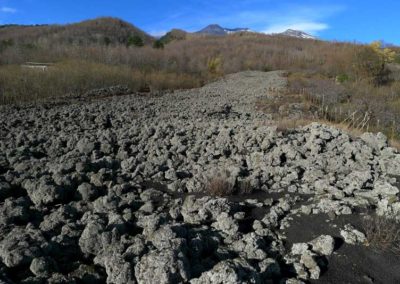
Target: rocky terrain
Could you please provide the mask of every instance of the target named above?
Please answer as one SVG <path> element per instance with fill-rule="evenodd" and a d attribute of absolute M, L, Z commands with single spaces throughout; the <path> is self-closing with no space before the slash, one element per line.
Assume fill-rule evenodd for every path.
<path fill-rule="evenodd" d="M 385 136 L 366 133 L 356 139 L 337 129 L 315 123 L 297 130 L 279 132 L 268 114 L 255 111 L 255 100 L 287 87 L 284 72 L 244 72 L 235 74 L 201 88 L 158 96 L 143 96 L 133 95 L 95 99 L 72 100 L 65 103 L 51 103 L 20 107 L 2 107 L 0 116 L 0 283 L 292 283 L 399 283 L 398 257 L 389 253 L 379 254 L 369 249 L 360 224 L 365 215 L 376 214 L 398 219 L 400 206 L 397 178 L 400 174 L 400 154 L 389 146 Z M 207 191 L 210 180 L 216 177 L 224 178 L 236 191 L 228 197 L 208 196 Z"/>

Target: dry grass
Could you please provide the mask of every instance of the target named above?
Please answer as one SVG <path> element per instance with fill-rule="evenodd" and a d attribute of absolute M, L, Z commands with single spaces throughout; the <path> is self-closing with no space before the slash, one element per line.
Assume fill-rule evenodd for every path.
<path fill-rule="evenodd" d="M 209 195 L 213 196 L 217 196 L 221 197 L 228 196 L 232 195 L 234 192 L 234 184 L 231 183 L 228 179 L 228 178 L 220 176 L 216 176 L 212 178 L 211 178 L 208 183 L 206 187 L 206 191 Z"/>
<path fill-rule="evenodd" d="M 253 192 L 253 188 L 249 180 L 241 180 L 239 183 L 239 191 L 238 189 L 239 194 L 251 194 Z"/>
<path fill-rule="evenodd" d="M 400 151 L 400 141 L 395 139 L 390 139 L 389 141 L 389 145 L 394 148 L 395 148 Z"/>
<path fill-rule="evenodd" d="M 396 123 L 400 120 L 400 82 L 396 81 L 391 82 L 384 85 L 376 85 L 366 81 L 357 81 L 349 79 L 341 83 L 335 82 L 334 78 L 328 78 L 318 74 L 307 72 L 292 73 L 289 77 L 289 87 L 292 92 L 302 93 L 304 98 L 310 102 L 318 110 L 315 119 L 322 119 L 333 123 L 341 128 L 347 128 L 348 131 L 355 132 L 382 132 L 388 137 L 393 140 L 398 140 L 400 137 L 400 124 Z M 396 69 L 392 65 L 392 71 Z"/>
<path fill-rule="evenodd" d="M 47 37 L 35 29 L 29 27 L 21 29 L 17 28 L 7 34 L 4 29 L 0 35 L 0 39 L 15 38 L 14 43 L 0 48 L 0 76 L 3 101 L 16 102 L 58 95 L 67 92 L 75 91 L 79 92 L 93 86 L 94 88 L 105 87 L 116 82 L 128 85 L 134 90 L 144 85 L 149 85 L 153 90 L 191 88 L 198 87 L 209 81 L 224 75 L 245 70 L 313 70 L 329 76 L 346 72 L 353 53 L 358 47 L 352 44 L 302 40 L 294 38 L 253 34 L 242 34 L 220 37 L 191 36 L 184 40 L 174 41 L 166 45 L 164 49 L 155 49 L 148 45 L 141 48 L 129 48 L 123 42 L 106 45 L 84 40 L 78 43 Z M 40 62 L 56 62 L 59 70 L 43 76 L 20 71 L 17 66 L 27 61 Z M 70 32 L 80 34 L 80 30 L 75 30 L 76 26 L 71 26 Z M 43 27 L 44 32 L 53 28 Z M 135 27 L 127 27 L 128 31 Z M 74 64 L 68 62 L 81 62 Z"/>
<path fill-rule="evenodd" d="M 304 116 L 294 118 L 298 120 L 311 120 L 320 119 L 341 124 L 351 113 L 358 112 L 353 120 L 360 121 L 367 112 L 370 117 L 367 124 L 349 124 L 349 130 L 360 128 L 365 131 L 381 131 L 392 139 L 400 139 L 400 82 L 396 81 L 400 76 L 400 66 L 395 64 L 389 65 L 393 82 L 384 86 L 376 86 L 361 79 L 358 71 L 354 69 L 354 60 L 365 47 L 355 44 L 308 40 L 286 37 L 255 34 L 235 34 L 223 37 L 212 37 L 191 35 L 184 40 L 173 41 L 166 45 L 164 49 L 154 49 L 150 45 L 140 48 L 128 48 L 123 41 L 105 45 L 89 39 L 78 42 L 49 37 L 54 31 L 68 39 L 70 35 L 80 35 L 87 29 L 72 25 L 68 31 L 58 31 L 59 27 L 25 28 L 12 28 L 0 31 L 0 39 L 9 43 L 0 47 L 0 103 L 11 103 L 36 100 L 43 98 L 83 93 L 90 89 L 120 84 L 129 86 L 133 91 L 144 89 L 157 90 L 185 89 L 198 87 L 223 75 L 246 70 L 289 70 L 290 90 L 272 104 L 259 103 L 258 107 L 274 115 L 276 120 L 281 120 L 282 129 L 301 125 L 301 122 L 294 122 L 290 114 L 295 104 L 299 104 Z M 19 69 L 18 65 L 26 61 L 49 62 L 57 62 L 56 67 L 45 73 L 31 72 Z M 101 33 L 114 34 L 119 22 L 114 19 L 104 19 L 115 23 Z M 135 27 L 124 25 L 124 38 L 135 31 Z M 93 28 L 94 21 L 81 24 L 81 26 Z"/>
<path fill-rule="evenodd" d="M 279 132 L 284 132 L 284 133 L 290 130 L 297 129 L 295 128 L 303 127 L 315 121 L 307 119 L 295 119 L 283 118 L 279 120 L 278 120 L 276 124 L 277 130 Z"/>
<path fill-rule="evenodd" d="M 284 118 L 277 120 L 274 124 L 277 128 L 277 132 L 285 132 L 306 126 L 314 122 L 316 122 L 330 126 L 341 130 L 348 134 L 354 138 L 361 136 L 365 132 L 363 131 L 352 127 L 345 123 L 337 123 L 330 121 L 322 119 L 316 119 L 308 118 L 310 119 L 305 118 L 297 119 Z M 400 144 L 397 140 L 393 140 L 394 145 L 400 145 Z"/>
<path fill-rule="evenodd" d="M 128 86 L 132 91 L 138 91 L 148 86 L 151 90 L 182 89 L 201 86 L 202 82 L 193 75 L 187 74 L 178 74 L 161 70 L 152 72 L 149 74 L 135 70 L 123 65 L 115 66 L 85 61 L 72 60 L 59 63 L 49 67 L 47 71 L 26 69 L 16 65 L 0 66 L 0 103 L 4 104 L 31 101 L 36 101 L 44 98 L 65 96 L 70 95 L 80 95 L 92 89 L 120 85 Z"/>
<path fill-rule="evenodd" d="M 363 222 L 363 229 L 366 235 L 367 239 L 368 245 L 374 249 L 380 251 L 390 251 L 396 254 L 400 254 L 400 224 L 395 221 L 396 220 L 386 218 L 386 217 L 377 216 L 375 217 L 365 218 Z"/>
<path fill-rule="evenodd" d="M 352 137 L 358 137 L 360 136 L 365 132 L 361 130 L 350 126 L 351 125 L 341 122 L 343 123 L 338 123 L 326 120 L 319 119 L 321 120 L 317 120 L 320 122 L 338 129 L 340 129 L 348 134 Z"/>

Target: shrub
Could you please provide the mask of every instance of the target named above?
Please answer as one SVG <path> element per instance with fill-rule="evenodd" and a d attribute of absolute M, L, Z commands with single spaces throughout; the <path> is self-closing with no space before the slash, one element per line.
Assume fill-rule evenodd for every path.
<path fill-rule="evenodd" d="M 220 197 L 233 195 L 234 191 L 234 184 L 233 184 L 229 181 L 227 177 L 221 176 L 216 176 L 212 178 L 211 178 L 208 183 L 206 187 L 206 190 L 209 195 L 214 196 L 220 196 Z"/>
<path fill-rule="evenodd" d="M 129 36 L 127 41 L 127 45 L 128 47 L 131 46 L 141 47 L 144 46 L 144 42 L 142 38 L 140 36 L 136 35 L 132 36 Z"/>
<path fill-rule="evenodd" d="M 157 70 L 147 74 L 123 65 L 114 66 L 84 61 L 65 61 L 54 65 L 45 71 L 26 69 L 16 65 L 0 66 L 0 104 L 5 104 L 17 102 L 35 101 L 44 98 L 65 96 L 70 94 L 75 95 L 80 95 L 90 90 L 118 85 L 123 85 L 127 86 L 134 91 L 139 91 L 143 86 L 147 86 L 153 90 L 178 89 L 197 87 L 201 85 L 201 80 L 197 75 L 181 74 Z"/>
<path fill-rule="evenodd" d="M 397 64 L 400 64 L 400 54 L 398 53 L 397 53 L 393 62 Z"/>
<path fill-rule="evenodd" d="M 6 40 L 1 40 L 0 43 L 0 52 L 1 52 L 7 48 L 11 47 L 15 44 L 14 43 L 12 39 L 4 39 Z"/>
<path fill-rule="evenodd" d="M 163 49 L 164 47 L 164 43 L 160 40 L 156 40 L 153 44 L 153 48 L 158 49 Z"/>
<path fill-rule="evenodd" d="M 376 41 L 367 46 L 364 47 L 357 52 L 356 51 L 354 66 L 356 75 L 358 80 L 366 79 L 375 84 L 379 85 L 387 83 L 389 79 L 390 72 L 386 65 L 387 64 L 395 61 L 396 57 L 396 52 L 388 48 L 382 48 L 382 44 L 380 41 Z"/>
<path fill-rule="evenodd" d="M 375 84 L 376 85 L 380 85 L 388 82 L 389 75 L 389 71 L 386 67 L 384 57 L 380 54 L 370 47 L 365 47 L 358 51 L 355 56 L 354 67 L 356 76 L 359 81 L 366 80 Z"/>
<path fill-rule="evenodd" d="M 212 57 L 214 58 L 210 58 L 207 62 L 207 68 L 208 72 L 212 75 L 217 75 L 221 74 L 222 68 L 222 59 L 219 57 Z"/>
<path fill-rule="evenodd" d="M 400 224 L 393 219 L 389 219 L 385 217 L 379 216 L 364 218 L 363 225 L 363 229 L 366 235 L 368 244 L 370 246 L 374 249 L 381 251 L 390 251 L 397 254 L 400 254 Z"/>
<path fill-rule="evenodd" d="M 346 82 L 349 81 L 349 77 L 348 75 L 343 73 L 344 74 L 338 74 L 340 75 L 336 76 L 336 82 L 341 83 L 341 84 Z"/>
<path fill-rule="evenodd" d="M 112 42 L 112 41 L 109 37 L 105 36 L 107 37 L 104 37 L 104 44 L 107 46 L 111 44 Z"/>
<path fill-rule="evenodd" d="M 396 56 L 396 52 L 388 48 L 383 48 L 382 46 L 382 42 L 380 41 L 375 41 L 371 43 L 370 46 L 374 51 L 376 53 L 380 56 L 382 61 L 385 63 L 391 63 L 395 60 Z"/>
<path fill-rule="evenodd" d="M 253 188 L 250 181 L 248 180 L 241 180 L 239 183 L 239 193 L 242 194 L 251 194 L 253 192 Z"/>

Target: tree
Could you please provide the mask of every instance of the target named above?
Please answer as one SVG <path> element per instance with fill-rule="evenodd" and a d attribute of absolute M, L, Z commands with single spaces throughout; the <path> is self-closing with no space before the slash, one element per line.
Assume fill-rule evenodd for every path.
<path fill-rule="evenodd" d="M 371 43 L 370 46 L 381 58 L 381 60 L 385 63 L 391 63 L 395 60 L 396 56 L 396 52 L 388 48 L 383 48 L 382 46 L 382 42 L 380 41 L 375 41 Z"/>
<path fill-rule="evenodd" d="M 383 48 L 381 41 L 375 41 L 368 46 L 364 46 L 359 49 L 356 54 L 354 58 L 354 62 L 353 66 L 358 80 L 367 80 L 375 84 L 379 85 L 388 82 L 389 78 L 390 71 L 386 68 L 386 64 L 390 63 L 394 61 L 396 57 L 396 53 L 388 48 Z"/>
<path fill-rule="evenodd" d="M 0 41 L 0 52 L 1 52 L 6 49 L 13 46 L 14 45 L 14 41 L 11 39 L 6 39 L 8 40 L 4 40 Z"/>
<path fill-rule="evenodd" d="M 156 40 L 153 44 L 153 48 L 158 49 L 163 49 L 164 47 L 164 43 L 160 40 Z"/>
<path fill-rule="evenodd" d="M 136 35 L 132 36 L 129 36 L 127 41 L 127 45 L 128 47 L 131 46 L 141 47 L 145 45 L 144 44 L 143 40 L 140 36 Z"/>
<path fill-rule="evenodd" d="M 107 44 L 107 46 L 111 44 L 112 42 L 110 38 L 106 36 L 105 38 L 104 36 L 104 42 L 106 46 Z"/>

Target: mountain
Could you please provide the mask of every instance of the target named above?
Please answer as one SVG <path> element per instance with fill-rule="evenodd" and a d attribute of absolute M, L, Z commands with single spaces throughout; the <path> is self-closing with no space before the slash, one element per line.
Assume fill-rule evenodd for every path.
<path fill-rule="evenodd" d="M 212 35 L 221 36 L 235 33 L 244 32 L 254 32 L 247 28 L 238 28 L 232 29 L 221 27 L 222 26 L 216 24 L 212 24 L 195 33 L 195 34 Z M 302 31 L 290 29 L 289 29 L 284 32 L 271 35 L 278 35 L 287 36 L 306 39 L 317 39 L 317 38 L 313 36 Z"/>
<path fill-rule="evenodd" d="M 140 37 L 145 44 L 149 44 L 155 40 L 152 37 L 143 31 L 131 24 L 120 19 L 108 17 L 103 17 L 72 24 L 60 25 L 37 25 L 33 26 L 17 25 L 1 26 L 0 31 L 0 40 L 11 40 L 16 43 L 29 44 L 34 44 L 39 42 L 43 42 L 63 44 L 75 44 L 79 45 L 92 44 L 126 44 L 130 38 L 135 36 Z"/>
<path fill-rule="evenodd" d="M 178 29 L 172 29 L 171 31 L 167 33 L 158 40 L 164 44 L 167 44 L 175 40 L 182 40 L 186 39 L 188 34 L 186 31 Z"/>
<path fill-rule="evenodd" d="M 212 24 L 195 33 L 199 34 L 212 35 L 216 35 L 221 36 L 239 32 L 251 32 L 251 30 L 247 28 L 236 28 L 234 29 L 224 28 L 219 25 L 215 24 Z"/>
<path fill-rule="evenodd" d="M 302 31 L 290 29 L 288 29 L 284 32 L 280 33 L 277 34 L 280 35 L 294 37 L 298 38 L 309 39 L 317 39 L 316 37 Z"/>

